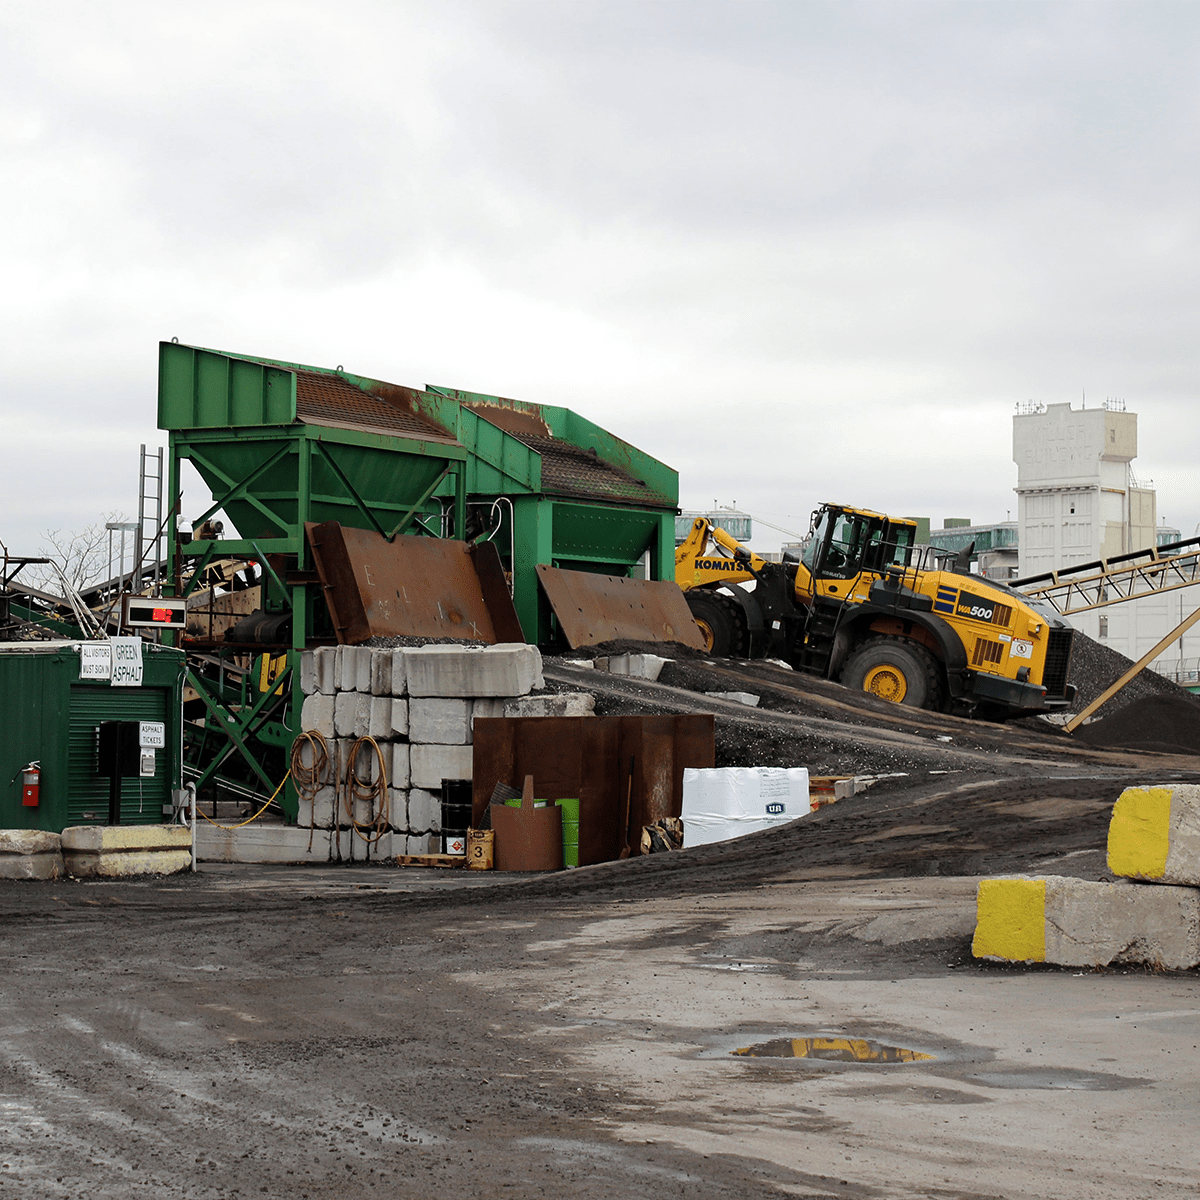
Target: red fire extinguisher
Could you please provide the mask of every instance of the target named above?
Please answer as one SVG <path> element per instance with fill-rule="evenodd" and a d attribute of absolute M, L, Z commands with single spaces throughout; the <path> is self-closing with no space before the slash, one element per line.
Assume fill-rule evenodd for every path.
<path fill-rule="evenodd" d="M 37 807 L 39 803 L 40 775 L 40 766 L 38 761 L 33 761 L 22 769 L 22 805 L 28 807 Z"/>

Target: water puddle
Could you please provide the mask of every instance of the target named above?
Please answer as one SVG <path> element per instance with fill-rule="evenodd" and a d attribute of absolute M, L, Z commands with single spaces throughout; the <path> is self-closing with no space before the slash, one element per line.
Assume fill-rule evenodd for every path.
<path fill-rule="evenodd" d="M 779 1038 L 731 1051 L 733 1055 L 748 1057 L 799 1058 L 841 1062 L 885 1064 L 905 1063 L 934 1060 L 934 1055 L 900 1047 L 896 1047 L 865 1039 L 838 1037 L 806 1037 L 802 1038 Z"/>

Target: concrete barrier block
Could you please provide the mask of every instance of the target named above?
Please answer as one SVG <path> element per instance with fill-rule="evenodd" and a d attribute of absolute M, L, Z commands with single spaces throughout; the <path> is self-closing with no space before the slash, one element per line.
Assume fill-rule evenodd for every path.
<path fill-rule="evenodd" d="M 409 700 L 395 697 L 392 701 L 390 723 L 393 737 L 409 737 Z"/>
<path fill-rule="evenodd" d="M 407 680 L 406 649 L 396 649 L 391 651 L 391 694 L 398 697 L 408 695 Z"/>
<path fill-rule="evenodd" d="M 306 696 L 310 696 L 319 690 L 316 684 L 313 651 L 303 651 L 300 656 L 299 670 L 301 691 Z"/>
<path fill-rule="evenodd" d="M 532 690 L 544 687 L 541 656 L 536 647 L 517 642 L 483 648 L 448 645 L 430 645 L 406 651 L 407 686 L 409 695 L 416 697 L 499 697 L 525 695 Z"/>
<path fill-rule="evenodd" d="M 440 835 L 430 834 L 410 834 L 406 839 L 406 853 L 410 855 L 423 855 L 440 852 Z"/>
<path fill-rule="evenodd" d="M 393 787 L 389 789 L 389 823 L 393 831 L 401 834 L 408 833 L 408 808 L 409 794 L 407 788 Z"/>
<path fill-rule="evenodd" d="M 399 742 L 391 744 L 391 756 L 389 782 L 395 788 L 408 788 L 410 781 L 410 747 L 408 743 Z"/>
<path fill-rule="evenodd" d="M 440 818 L 440 793 L 422 788 L 411 788 L 408 795 L 407 826 L 409 832 L 415 834 L 427 833 L 432 830 L 435 810 Z"/>
<path fill-rule="evenodd" d="M 182 825 L 71 826 L 60 835 L 66 873 L 80 878 L 93 877 L 115 878 L 151 874 L 170 874 L 191 869 L 191 829 Z"/>
<path fill-rule="evenodd" d="M 413 787 L 439 789 L 443 779 L 456 779 L 467 780 L 472 778 L 472 747 L 468 745 L 458 746 L 451 745 L 413 744 L 410 753 L 410 777 Z"/>
<path fill-rule="evenodd" d="M 738 691 L 727 692 L 715 691 L 709 691 L 704 694 L 712 697 L 752 707 L 758 707 L 761 698 L 755 694 Z"/>
<path fill-rule="evenodd" d="M 651 681 L 657 680 L 664 665 L 673 660 L 652 654 L 628 654 L 608 656 L 607 669 L 611 674 L 626 675 Z M 597 667 L 602 660 L 596 659 Z"/>
<path fill-rule="evenodd" d="M 36 830 L 0 830 L 0 879 L 27 879 L 48 880 L 62 878 L 66 873 L 61 847 L 61 839 L 58 834 Z"/>
<path fill-rule="evenodd" d="M 1095 883 L 1072 878 L 1045 876 L 981 880 L 977 894 L 977 920 L 972 949 L 975 957 L 1018 962 L 1044 962 L 1067 966 L 1104 966 L 1114 963 L 1133 963 L 1168 969 L 1189 969 L 1200 964 L 1200 892 L 1190 887 L 1154 887 L 1133 883 Z"/>
<path fill-rule="evenodd" d="M 357 692 L 355 696 L 353 736 L 359 738 L 367 736 L 370 726 L 373 696 L 372 698 L 369 693 Z"/>
<path fill-rule="evenodd" d="M 312 800 L 300 799 L 298 811 L 298 825 L 306 828 L 315 826 L 320 829 L 328 829 L 333 826 L 336 797 L 333 787 L 323 787 L 318 790 Z"/>
<path fill-rule="evenodd" d="M 370 647 L 362 646 L 353 647 L 355 668 L 355 690 L 364 694 L 370 694 L 371 690 L 373 666 L 372 661 L 373 652 Z"/>
<path fill-rule="evenodd" d="M 353 849 L 352 840 L 357 836 L 351 830 L 311 829 L 298 826 L 250 825 L 235 829 L 225 829 L 203 822 L 197 829 L 197 858 L 199 862 L 252 863 L 323 863 L 349 860 Z"/>
<path fill-rule="evenodd" d="M 374 798 L 353 800 L 354 822 L 361 827 L 370 826 L 374 824 L 378 815 L 379 815 Z"/>
<path fill-rule="evenodd" d="M 392 696 L 392 665 L 394 653 L 392 650 L 382 650 L 370 649 L 370 692 L 376 696 Z"/>
<path fill-rule="evenodd" d="M 396 853 L 394 835 L 389 829 L 381 833 L 372 831 L 367 840 L 358 839 L 358 844 L 354 846 L 354 861 L 383 861 L 394 857 Z M 401 841 L 404 842 L 404 835 L 401 835 Z"/>
<path fill-rule="evenodd" d="M 412 742 L 463 745 L 470 741 L 471 702 L 467 700 L 446 698 L 414 698 L 409 701 L 409 721 L 408 736 Z"/>
<path fill-rule="evenodd" d="M 321 779 L 317 780 L 318 785 L 331 782 L 336 776 L 337 765 L 335 760 L 336 746 L 333 739 L 325 739 L 326 752 L 326 760 Z M 301 766 L 307 770 L 312 771 L 317 754 L 312 741 L 307 738 L 301 738 L 299 743 L 297 752 Z"/>
<path fill-rule="evenodd" d="M 557 717 L 594 715 L 595 698 L 592 694 L 577 692 L 542 696 L 530 696 L 504 701 L 502 712 L 488 715 L 511 717 Z"/>
<path fill-rule="evenodd" d="M 469 723 L 468 742 L 473 743 L 475 724 L 477 718 L 499 718 L 505 716 L 505 705 L 509 702 L 502 698 L 479 698 L 471 701 L 471 711 Z"/>
<path fill-rule="evenodd" d="M 345 691 L 353 691 L 356 680 L 357 665 L 354 653 L 354 647 L 345 645 L 338 645 L 335 650 L 334 690 L 338 692 Z"/>
<path fill-rule="evenodd" d="M 336 663 L 338 647 L 320 647 L 311 652 L 312 656 L 314 691 L 333 696 L 336 690 Z"/>
<path fill-rule="evenodd" d="M 301 709 L 301 731 L 315 731 L 327 740 L 335 737 L 335 709 L 336 701 L 334 696 L 318 692 L 306 696 Z"/>
<path fill-rule="evenodd" d="M 344 738 L 353 736 L 358 709 L 358 695 L 352 691 L 340 691 L 335 695 L 334 717 L 335 737 Z"/>
<path fill-rule="evenodd" d="M 1169 885 L 1200 886 L 1200 784 L 1170 783 L 1158 786 L 1125 789 L 1115 804 L 1110 821 L 1107 845 L 1108 865 L 1113 874 L 1133 879 Z"/>
<path fill-rule="evenodd" d="M 369 713 L 367 725 L 367 735 L 378 740 L 387 740 L 393 736 L 392 715 L 393 698 L 385 695 L 372 695 L 369 699 Z"/>

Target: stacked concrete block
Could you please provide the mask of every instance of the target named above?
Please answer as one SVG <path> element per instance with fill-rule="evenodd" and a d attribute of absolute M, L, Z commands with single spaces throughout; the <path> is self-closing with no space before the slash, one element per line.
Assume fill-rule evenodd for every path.
<path fill-rule="evenodd" d="M 379 697 L 390 697 L 392 693 L 392 667 L 394 652 L 389 650 L 371 650 L 370 657 L 370 685 L 369 689 L 372 695 Z"/>
<path fill-rule="evenodd" d="M 1103 966 L 1112 963 L 1138 963 L 1166 969 L 1190 969 L 1200 964 L 1200 784 L 1172 784 L 1126 789 L 1115 804 L 1110 821 L 1107 846 L 1108 867 L 1119 880 L 1115 883 L 1094 883 L 1051 876 L 985 880 L 979 884 L 974 955 L 1007 961 L 1046 962 L 1067 966 Z"/>
<path fill-rule="evenodd" d="M 410 783 L 410 744 L 402 742 L 391 743 L 391 765 L 389 777 L 389 784 L 395 788 L 408 788 Z"/>
<path fill-rule="evenodd" d="M 327 740 L 335 737 L 335 695 L 317 692 L 306 696 L 302 706 L 301 717 L 301 731 L 318 733 Z"/>
<path fill-rule="evenodd" d="M 484 714 L 477 711 L 475 715 L 492 715 L 510 717 L 546 717 L 589 716 L 594 715 L 595 697 L 589 693 L 576 692 L 542 696 L 530 696 L 504 701 L 501 712 Z"/>
<path fill-rule="evenodd" d="M 465 745 L 470 742 L 472 701 L 454 698 L 412 698 L 409 703 L 409 736 L 412 742 L 445 745 Z"/>
<path fill-rule="evenodd" d="M 349 758 L 357 739 L 369 736 L 382 750 L 392 854 L 425 854 L 441 850 L 441 792 L 444 779 L 468 780 L 472 777 L 473 735 L 475 719 L 516 715 L 585 715 L 594 711 L 594 698 L 584 695 L 543 698 L 529 694 L 544 687 L 540 654 L 535 647 L 516 643 L 484 648 L 444 645 L 384 650 L 350 646 L 324 648 L 302 655 L 301 682 L 306 695 L 301 724 L 326 737 L 330 758 L 328 783 L 300 807 L 300 823 L 333 831 L 350 825 L 345 786 Z M 358 775 L 365 784 L 375 780 L 380 770 L 373 749 L 359 748 Z M 361 825 L 372 824 L 379 816 L 368 801 L 354 801 L 354 821 Z M 528 706 L 510 712 L 514 703 Z"/>
<path fill-rule="evenodd" d="M 416 697 L 494 698 L 519 696 L 544 688 L 541 657 L 536 647 L 515 643 L 481 648 L 450 645 L 432 645 L 418 648 L 405 652 L 409 695 Z"/>
<path fill-rule="evenodd" d="M 469 745 L 412 744 L 410 752 L 410 777 L 412 786 L 440 790 L 443 779 L 457 779 L 468 780 L 472 778 L 473 751 Z"/>

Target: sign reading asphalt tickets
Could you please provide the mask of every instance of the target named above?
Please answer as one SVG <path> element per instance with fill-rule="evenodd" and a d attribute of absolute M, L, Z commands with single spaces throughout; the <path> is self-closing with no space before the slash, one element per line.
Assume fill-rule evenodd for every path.
<path fill-rule="evenodd" d="M 112 674 L 112 657 L 110 643 L 105 642 L 86 642 L 80 644 L 80 679 L 88 679 L 109 680 Z"/>
<path fill-rule="evenodd" d="M 141 687 L 143 682 L 142 641 L 137 637 L 109 639 L 112 650 L 112 671 L 111 680 L 112 686 Z"/>
<path fill-rule="evenodd" d="M 139 722 L 139 746 L 142 750 L 151 749 L 165 749 L 165 722 Z"/>

